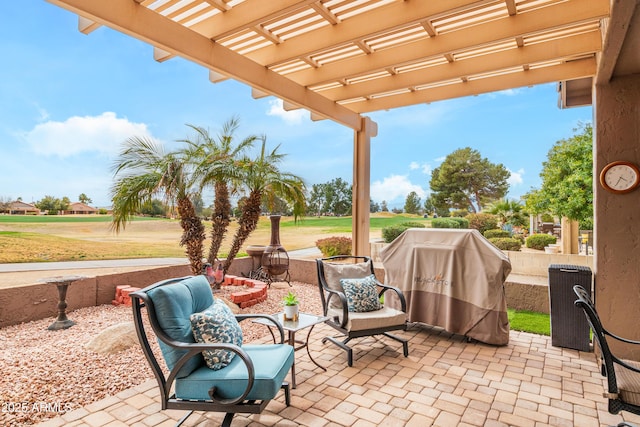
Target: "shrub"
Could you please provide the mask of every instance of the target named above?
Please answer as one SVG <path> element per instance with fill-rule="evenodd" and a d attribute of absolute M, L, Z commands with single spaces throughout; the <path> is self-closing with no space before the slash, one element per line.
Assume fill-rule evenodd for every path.
<path fill-rule="evenodd" d="M 522 245 L 521 241 L 515 238 L 505 237 L 494 237 L 492 238 L 488 238 L 488 240 L 501 250 L 520 251 Z"/>
<path fill-rule="evenodd" d="M 491 230 L 486 230 L 483 234 L 485 238 L 489 239 L 494 238 L 507 238 L 511 237 L 511 235 L 508 230 L 496 229 L 489 229 Z"/>
<path fill-rule="evenodd" d="M 465 229 L 469 228 L 469 220 L 465 218 L 459 217 L 452 217 L 450 219 L 458 223 L 458 227 L 456 228 Z"/>
<path fill-rule="evenodd" d="M 484 232 L 491 229 L 496 229 L 498 225 L 497 217 L 491 214 L 481 213 L 474 213 L 466 216 L 469 222 L 469 228 L 476 229 L 482 234 L 484 235 Z"/>
<path fill-rule="evenodd" d="M 351 254 L 352 250 L 352 242 L 351 238 L 347 237 L 335 237 L 331 237 L 320 239 L 315 242 L 316 246 L 322 253 L 326 257 L 338 255 L 347 255 Z"/>
<path fill-rule="evenodd" d="M 526 239 L 526 247 L 534 249 L 543 250 L 545 246 L 556 243 L 556 237 L 552 235 L 544 234 L 533 234 Z"/>
<path fill-rule="evenodd" d="M 420 222 L 416 222 L 408 221 L 409 222 L 404 222 L 399 225 L 402 226 L 406 228 L 425 228 L 425 227 L 424 223 Z"/>
<path fill-rule="evenodd" d="M 460 222 L 456 221 L 454 218 L 436 218 L 431 221 L 432 228 L 451 228 L 455 229 L 462 228 Z"/>
<path fill-rule="evenodd" d="M 451 217 L 457 217 L 461 218 L 466 217 L 469 213 L 469 211 L 464 209 L 459 209 L 451 212 Z"/>
<path fill-rule="evenodd" d="M 418 222 L 414 222 L 408 221 L 396 225 L 385 227 L 383 228 L 381 233 L 382 237 L 386 243 L 390 243 L 394 240 L 408 228 L 425 228 L 425 224 Z"/>

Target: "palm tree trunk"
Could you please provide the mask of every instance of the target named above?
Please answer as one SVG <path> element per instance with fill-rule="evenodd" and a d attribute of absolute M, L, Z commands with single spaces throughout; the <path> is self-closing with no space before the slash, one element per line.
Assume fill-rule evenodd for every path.
<path fill-rule="evenodd" d="M 230 250 L 223 267 L 225 274 L 228 270 L 233 260 L 239 251 L 242 245 L 249 236 L 256 228 L 260 216 L 261 208 L 260 210 L 261 202 L 262 192 L 258 190 L 254 190 L 250 194 L 242 208 L 241 216 L 238 221 L 239 226 L 234 236 Z"/>
<path fill-rule="evenodd" d="M 223 240 L 226 234 L 230 221 L 231 204 L 229 198 L 229 193 L 227 184 L 223 181 L 215 181 L 215 191 L 214 210 L 212 213 L 212 219 L 211 242 L 207 259 L 210 264 L 214 265 Z"/>
<path fill-rule="evenodd" d="M 203 242 L 205 239 L 205 229 L 200 218 L 196 215 L 194 206 L 188 198 L 184 197 L 179 199 L 177 204 L 180 217 L 180 221 L 183 232 L 180 245 L 185 247 L 185 251 L 190 264 L 191 270 L 193 275 L 197 275 L 202 274 Z"/>

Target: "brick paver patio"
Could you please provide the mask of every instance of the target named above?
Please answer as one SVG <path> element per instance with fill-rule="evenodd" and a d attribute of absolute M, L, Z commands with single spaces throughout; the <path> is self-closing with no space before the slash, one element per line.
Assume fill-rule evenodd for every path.
<path fill-rule="evenodd" d="M 292 405 L 286 408 L 282 393 L 259 415 L 236 415 L 232 426 L 299 426 L 320 427 L 343 426 L 367 427 L 372 426 L 478 426 L 495 427 L 518 426 L 524 427 L 563 426 L 595 427 L 615 425 L 623 420 L 623 416 L 608 414 L 603 393 L 603 382 L 593 354 L 569 349 L 552 347 L 550 337 L 512 331 L 508 346 L 498 347 L 467 341 L 462 337 L 451 335 L 437 328 L 415 325 L 404 333 L 410 340 L 410 356 L 403 358 L 400 344 L 388 339 L 367 338 L 355 341 L 354 367 L 347 367 L 345 353 L 330 343 L 322 344 L 320 338 L 334 331 L 325 325 L 320 325 L 313 330 L 310 342 L 313 357 L 329 370 L 325 373 L 310 361 L 305 351 L 296 352 L 296 372 L 298 387 L 292 391 Z M 173 426 L 184 411 L 160 411 L 156 381 L 150 380 L 138 386 L 40 424 L 40 426 L 141 426 Z M 194 413 L 184 426 L 219 426 L 223 415 Z M 625 414 L 624 420 L 640 424 L 640 417 Z"/>

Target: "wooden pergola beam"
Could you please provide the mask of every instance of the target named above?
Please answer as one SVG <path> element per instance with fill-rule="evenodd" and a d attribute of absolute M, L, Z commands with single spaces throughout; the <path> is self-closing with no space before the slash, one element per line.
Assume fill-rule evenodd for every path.
<path fill-rule="evenodd" d="M 269 93 L 294 104 L 302 105 L 310 111 L 333 120 L 355 130 L 360 130 L 361 118 L 358 114 L 264 67 L 216 43 L 205 37 L 130 0 L 111 0 L 107 2 L 100 0 L 50 0 L 50 2 L 91 20 L 108 26 L 159 48 L 167 52 L 175 54 L 224 75 L 232 76 L 237 80 L 261 91 Z"/>

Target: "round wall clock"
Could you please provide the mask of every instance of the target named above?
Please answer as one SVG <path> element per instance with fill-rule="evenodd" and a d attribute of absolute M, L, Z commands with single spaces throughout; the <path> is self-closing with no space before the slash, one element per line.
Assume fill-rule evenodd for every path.
<path fill-rule="evenodd" d="M 622 161 L 618 161 L 607 164 L 600 173 L 600 184 L 607 190 L 617 194 L 622 194 L 630 192 L 636 188 L 637 188 L 640 183 L 640 171 L 636 165 L 630 162 Z"/>

